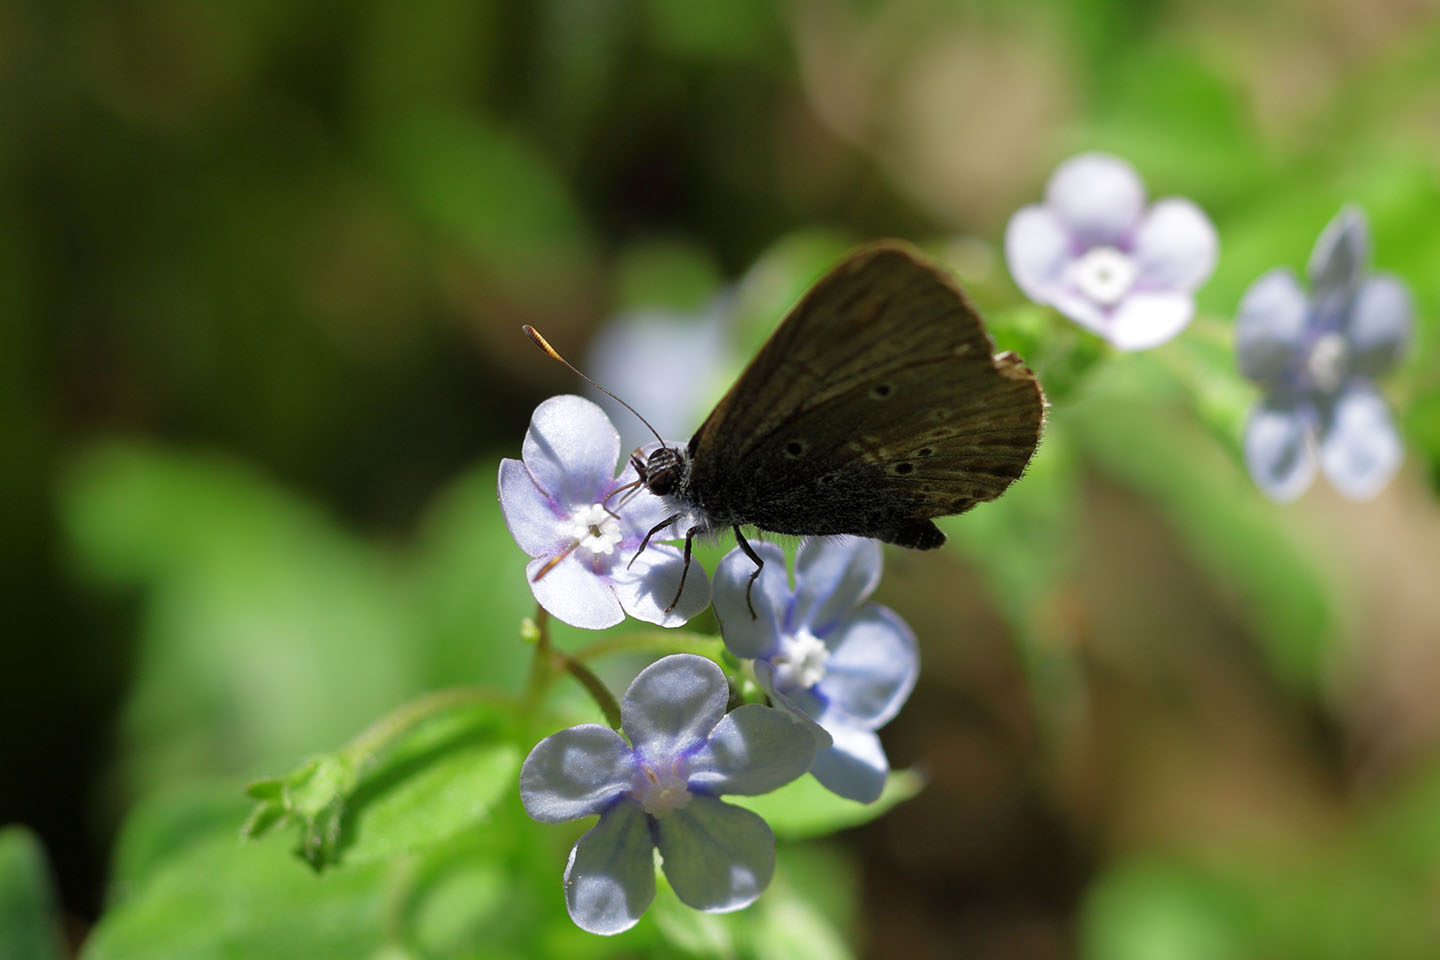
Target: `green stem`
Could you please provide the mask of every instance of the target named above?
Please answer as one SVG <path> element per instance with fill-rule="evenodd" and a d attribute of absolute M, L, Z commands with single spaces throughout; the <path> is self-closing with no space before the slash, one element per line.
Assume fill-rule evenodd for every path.
<path fill-rule="evenodd" d="M 348 762 L 357 763 L 368 757 L 379 753 L 405 733 L 432 717 L 457 707 L 486 702 L 498 703 L 506 699 L 494 691 L 476 686 L 466 686 L 433 691 L 408 702 L 373 723 L 350 741 L 339 752 L 339 756 Z"/>
<path fill-rule="evenodd" d="M 531 666 L 524 703 L 528 712 L 532 712 L 541 700 L 555 673 L 564 671 L 576 679 L 600 708 L 607 722 L 612 728 L 620 729 L 621 717 L 618 702 L 598 676 L 583 663 L 581 658 L 573 657 L 553 647 L 550 640 L 549 616 L 543 607 L 538 607 L 533 621 L 536 628 L 536 651 Z"/>

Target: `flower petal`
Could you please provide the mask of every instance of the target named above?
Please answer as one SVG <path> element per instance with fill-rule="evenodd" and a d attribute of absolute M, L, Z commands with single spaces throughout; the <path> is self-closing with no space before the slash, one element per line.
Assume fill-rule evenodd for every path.
<path fill-rule="evenodd" d="M 758 704 L 749 704 L 738 708 L 725 716 L 712 732 L 706 745 L 692 757 L 689 783 L 713 795 L 730 794 L 756 795 L 769 792 L 803 775 L 810 767 L 815 755 L 816 741 L 809 731 L 786 712 Z"/>
<path fill-rule="evenodd" d="M 624 619 L 624 612 L 607 577 L 595 572 L 572 553 L 547 570 L 539 580 L 534 579 L 550 561 L 547 557 L 534 558 L 526 567 L 526 577 L 535 600 L 553 616 L 569 625 L 584 629 L 604 629 L 621 623 Z"/>
<path fill-rule="evenodd" d="M 598 502 L 612 489 L 620 447 L 619 435 L 601 408 L 589 400 L 572 395 L 550 397 L 540 404 L 533 413 L 522 447 L 524 463 L 539 487 L 549 498 L 566 508 Z"/>
<path fill-rule="evenodd" d="M 1044 206 L 1030 205 L 1020 209 L 1011 218 L 1007 226 L 1004 243 L 1005 258 L 1016 284 L 1028 298 L 1041 304 L 1050 303 L 1072 255 L 1070 235 L 1056 215 Z"/>
<path fill-rule="evenodd" d="M 794 609 L 788 625 L 792 630 L 806 623 L 817 636 L 823 636 L 848 614 L 867 599 L 879 583 L 883 564 L 882 550 L 879 541 L 853 536 L 806 538 L 797 552 L 795 577 L 796 583 Z"/>
<path fill-rule="evenodd" d="M 1356 380 L 1343 390 L 1325 421 L 1320 448 L 1321 467 L 1332 484 L 1342 495 L 1355 500 L 1372 499 L 1386 487 L 1398 469 L 1403 458 L 1403 446 L 1383 397 L 1369 384 Z"/>
<path fill-rule="evenodd" d="M 1183 198 L 1166 198 L 1156 202 L 1143 217 L 1136 234 L 1133 252 L 1137 265 L 1137 283 L 1146 291 L 1193 292 L 1207 280 L 1215 268 L 1218 255 L 1218 236 L 1212 222 L 1196 204 Z"/>
<path fill-rule="evenodd" d="M 780 547 L 772 543 L 758 542 L 751 545 L 764 562 L 764 566 L 749 595 L 756 614 L 752 617 L 746 594 L 755 565 L 740 547 L 735 548 L 722 559 L 716 570 L 714 581 L 714 608 L 727 649 L 737 657 L 745 659 L 767 658 L 777 652 L 781 628 L 786 623 L 791 601 L 785 557 Z"/>
<path fill-rule="evenodd" d="M 1358 291 L 1344 332 L 1352 351 L 1351 362 L 1353 371 L 1365 377 L 1376 377 L 1391 368 L 1408 345 L 1413 323 L 1413 304 L 1408 288 L 1397 278 L 1385 274 L 1366 278 Z"/>
<path fill-rule="evenodd" d="M 885 607 L 870 603 L 842 623 L 836 635 L 826 642 L 832 652 L 818 687 L 829 708 L 842 711 L 860 725 L 874 730 L 894 716 L 913 690 L 919 671 L 918 646 L 914 633 L 897 614 Z"/>
<path fill-rule="evenodd" d="M 1131 293 L 1118 306 L 1107 322 L 1102 334 L 1116 347 L 1123 350 L 1138 350 L 1152 348 L 1173 338 L 1189 323 L 1194 311 L 1194 301 L 1189 293 Z"/>
<path fill-rule="evenodd" d="M 834 740 L 834 746 L 818 753 L 811 772 L 822 785 L 839 796 L 865 803 L 874 802 L 882 792 L 889 769 L 888 762 L 879 739 L 873 732 L 858 728 L 836 727 L 831 730 Z"/>
<path fill-rule="evenodd" d="M 678 548 L 652 542 L 633 561 L 618 564 L 610 577 L 615 594 L 626 613 L 637 619 L 667 627 L 678 627 L 699 614 L 710 605 L 711 595 L 709 580 L 699 562 L 692 559 L 685 577 L 683 591 L 676 600 L 685 566 L 683 555 Z"/>
<path fill-rule="evenodd" d="M 830 746 L 832 738 L 816 719 L 825 711 L 825 702 L 817 695 L 815 687 L 782 691 L 776 687 L 774 663 L 760 659 L 753 662 L 756 678 L 772 704 L 800 723 L 808 730 L 820 749 Z"/>
<path fill-rule="evenodd" d="M 1099 305 L 1073 288 L 1066 286 L 1055 289 L 1049 302 L 1064 315 L 1087 330 L 1108 338 L 1109 315 Z"/>
<path fill-rule="evenodd" d="M 537 487 L 521 461 L 506 458 L 501 460 L 498 481 L 498 494 L 503 517 L 512 536 L 527 555 L 533 557 L 548 555 L 558 550 L 565 539 L 555 507 Z"/>
<path fill-rule="evenodd" d="M 666 761 L 700 747 L 723 716 L 728 698 L 728 687 L 723 672 L 713 661 L 692 654 L 673 654 L 662 658 L 641 671 L 627 689 L 621 704 L 622 728 L 636 749 L 647 757 Z"/>
<path fill-rule="evenodd" d="M 1307 329 L 1309 302 L 1294 273 L 1287 268 L 1276 268 L 1265 273 L 1251 285 L 1243 296 L 1238 309 L 1235 333 L 1235 350 L 1239 369 L 1244 376 L 1261 384 L 1272 385 L 1280 383 L 1289 365 L 1303 347 Z"/>
<path fill-rule="evenodd" d="M 633 770 L 633 755 L 630 747 L 617 732 L 601 724 L 583 724 L 559 732 L 540 741 L 525 759 L 520 775 L 521 798 L 528 816 L 540 822 L 559 823 L 602 812 L 619 796 L 628 791 Z"/>
<path fill-rule="evenodd" d="M 757 814 L 705 795 L 695 795 L 687 805 L 656 821 L 656 841 L 662 856 L 664 872 L 680 900 L 693 908 L 709 912 L 729 912 L 753 904 L 769 883 L 774 871 L 775 838 L 769 827 Z"/>
<path fill-rule="evenodd" d="M 1308 264 L 1308 273 L 1312 287 L 1318 297 L 1337 289 L 1352 286 L 1360 280 L 1362 269 L 1369 256 L 1369 239 L 1367 222 L 1363 213 L 1357 206 L 1346 206 L 1326 226 L 1317 241 Z"/>
<path fill-rule="evenodd" d="M 1315 476 L 1316 464 L 1309 442 L 1309 407 L 1297 401 L 1283 401 L 1277 398 L 1268 398 L 1254 408 L 1246 425 L 1243 445 L 1246 465 L 1251 476 L 1264 493 L 1276 502 L 1287 503 L 1296 499 L 1308 489 Z"/>
<path fill-rule="evenodd" d="M 631 928 L 652 902 L 655 894 L 654 847 L 647 818 L 636 803 L 626 800 L 603 814 L 595 827 L 583 834 L 572 849 L 564 875 L 564 886 L 567 909 L 576 925 L 590 933 L 612 935 Z"/>
<path fill-rule="evenodd" d="M 1071 158 L 1057 168 L 1047 185 L 1046 202 L 1082 249 L 1100 245 L 1117 246 L 1124 244 L 1140 217 L 1144 206 L 1145 194 L 1143 183 L 1131 165 L 1117 157 L 1101 153 L 1086 153 Z"/>

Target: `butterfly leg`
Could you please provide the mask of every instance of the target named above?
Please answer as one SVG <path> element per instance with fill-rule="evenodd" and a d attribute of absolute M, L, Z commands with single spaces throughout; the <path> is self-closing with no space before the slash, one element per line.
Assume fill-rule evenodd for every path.
<path fill-rule="evenodd" d="M 691 562 L 693 540 L 700 527 L 693 527 L 686 532 L 685 543 L 683 553 L 683 563 L 681 580 L 674 598 L 663 612 L 670 613 L 678 603 L 682 595 Z"/>
<path fill-rule="evenodd" d="M 747 585 L 746 596 L 747 606 L 753 620 L 758 618 L 751 599 L 751 591 L 756 580 L 763 569 L 764 561 L 754 550 L 744 537 L 738 524 L 733 526 L 733 528 L 738 544 L 746 555 L 756 566 Z"/>
<path fill-rule="evenodd" d="M 626 569 L 628 570 L 647 546 L 652 536 L 672 523 L 682 515 L 678 513 L 667 518 L 650 529 L 645 536 L 635 554 L 627 565 Z"/>

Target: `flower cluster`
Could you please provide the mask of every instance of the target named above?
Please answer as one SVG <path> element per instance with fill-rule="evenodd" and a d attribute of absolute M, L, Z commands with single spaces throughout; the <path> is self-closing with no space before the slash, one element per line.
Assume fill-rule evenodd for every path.
<path fill-rule="evenodd" d="M 753 561 L 738 547 L 720 561 L 713 602 L 727 648 L 748 662 L 769 703 L 744 705 L 726 714 L 729 691 L 723 671 L 711 661 L 691 654 L 666 656 L 641 672 L 622 699 L 620 733 L 595 723 L 577 726 L 545 738 L 532 750 L 521 772 L 521 791 L 526 810 L 536 821 L 555 822 L 600 815 L 572 850 L 563 881 L 567 906 L 577 925 L 593 933 L 614 934 L 635 924 L 655 894 L 653 851 L 659 850 L 666 876 L 681 901 L 699 910 L 721 912 L 742 908 L 760 896 L 774 868 L 774 836 L 758 815 L 718 800 L 720 794 L 764 794 L 808 772 L 841 797 L 869 803 L 879 797 L 890 768 L 875 731 L 895 715 L 915 684 L 918 668 L 916 636 L 892 610 L 866 602 L 881 576 L 880 544 L 852 536 L 802 542 L 792 590 L 781 550 L 769 543 L 755 545 L 765 564 L 752 590 Z M 560 395 L 538 406 L 525 437 L 522 459 L 501 461 L 498 495 L 508 528 L 530 559 L 525 574 L 538 603 L 553 616 L 575 626 L 604 629 L 628 615 L 664 626 L 683 624 L 710 604 L 710 585 L 698 563 L 691 565 L 679 601 L 670 608 L 686 562 L 676 547 L 643 540 L 666 516 L 662 502 L 637 483 L 632 465 L 615 475 L 620 438 L 604 412 L 584 398 Z"/>
<path fill-rule="evenodd" d="M 1394 366 L 1409 342 L 1413 310 L 1408 290 L 1396 277 L 1366 273 L 1370 242 L 1363 213 L 1348 206 L 1324 229 L 1310 260 L 1308 297 L 1291 271 L 1280 267 L 1261 276 L 1241 299 L 1236 322 L 1236 355 L 1240 372 L 1264 391 L 1246 426 L 1243 444 L 1246 467 L 1263 493 L 1282 504 L 1301 496 L 1321 471 L 1342 495 L 1357 500 L 1374 497 L 1391 481 L 1403 457 L 1402 442 L 1374 380 Z M 1154 347 L 1177 336 L 1193 318 L 1195 293 L 1214 270 L 1218 252 L 1217 232 L 1199 206 L 1183 198 L 1164 198 L 1145 208 L 1145 189 L 1136 171 L 1121 158 L 1089 152 L 1067 160 L 1051 175 L 1043 204 L 1025 206 L 1010 219 L 1005 236 L 1005 256 L 1017 286 L 1032 300 L 1051 307 L 1125 351 Z"/>
<path fill-rule="evenodd" d="M 1260 276 L 1240 301 L 1236 327 L 1236 352 L 1240 371 L 1266 392 L 1248 419 L 1244 440 L 1245 459 L 1252 476 L 1267 495 L 1280 502 L 1294 500 L 1310 486 L 1319 467 L 1339 492 L 1352 499 L 1371 499 L 1387 485 L 1402 461 L 1402 446 L 1385 402 L 1372 381 L 1393 367 L 1409 341 L 1413 311 L 1408 291 L 1395 277 L 1365 273 L 1370 248 L 1365 220 L 1358 210 L 1347 207 L 1324 229 L 1311 255 L 1308 271 L 1312 293 L 1307 297 L 1291 270 L 1278 268 Z"/>

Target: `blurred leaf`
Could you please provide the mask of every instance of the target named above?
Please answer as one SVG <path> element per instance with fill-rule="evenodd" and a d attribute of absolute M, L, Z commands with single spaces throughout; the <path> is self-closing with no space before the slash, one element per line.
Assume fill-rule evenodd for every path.
<path fill-rule="evenodd" d="M 240 465 L 218 456 L 181 456 L 144 445 L 114 442 L 95 446 L 74 463 L 62 492 L 61 509 L 74 554 L 87 569 L 114 581 L 148 590 L 132 695 L 124 716 L 127 771 L 132 787 L 159 781 L 167 772 L 233 772 L 261 766 L 276 767 L 343 740 L 383 710 L 419 689 L 413 628 L 393 574 L 381 554 L 342 532 L 328 519 Z"/>
<path fill-rule="evenodd" d="M 1158 359 L 1138 353 L 1107 369 L 1107 376 L 1074 408 L 1072 420 L 1084 452 L 1103 472 L 1152 500 L 1163 512 L 1195 560 L 1242 605 L 1277 676 L 1293 688 L 1313 691 L 1324 679 L 1338 630 L 1337 591 L 1285 532 L 1282 510 L 1263 498 L 1234 459 L 1201 434 L 1176 405 L 1150 388 L 1153 380 L 1164 379 Z"/>
<path fill-rule="evenodd" d="M 134 895 L 107 912 L 88 938 L 82 957 L 92 960 L 153 960 L 211 957 L 257 958 L 362 957 L 372 955 L 385 941 L 387 914 L 383 867 L 376 865 L 330 871 L 321 878 L 301 868 L 274 841 L 238 845 L 232 828 L 200 839 L 169 857 Z"/>
<path fill-rule="evenodd" d="M 775 5 L 762 0 L 727 0 L 723 3 L 696 4 L 682 0 L 644 0 L 650 35 L 657 47 L 668 52 L 696 59 L 748 58 L 767 51 L 780 49 L 783 37 L 778 10 Z"/>
<path fill-rule="evenodd" d="M 0 827 L 0 960 L 59 960 L 64 955 L 59 920 L 54 902 L 46 857 L 37 839 L 23 826 Z"/>
<path fill-rule="evenodd" d="M 614 268 L 616 294 L 615 298 L 616 312 L 632 309 L 656 308 L 684 313 L 699 312 L 705 308 L 722 284 L 718 268 L 712 256 L 699 247 L 677 240 L 664 241 L 652 240 L 629 246 L 623 250 Z"/>
<path fill-rule="evenodd" d="M 488 457 L 455 479 L 426 507 L 412 550 L 408 581 L 420 631 L 428 642 L 411 650 L 416 657 L 424 657 L 424 684 L 434 687 L 478 678 L 498 690 L 520 691 L 534 649 L 518 640 L 521 620 L 534 614 L 536 605 L 525 578 L 525 556 L 508 533 L 497 500 L 498 458 Z M 513 453 L 519 454 L 519 435 Z"/>
<path fill-rule="evenodd" d="M 1222 876 L 1213 875 L 1183 861 L 1135 859 L 1109 868 L 1087 893 L 1081 920 L 1081 956 L 1087 960 L 1246 960 L 1263 954 L 1256 951 L 1256 931 L 1246 890 Z M 1299 954 L 1282 954 L 1298 960 Z"/>
<path fill-rule="evenodd" d="M 1208 65 L 1182 43 L 1166 40 L 1135 43 L 1117 52 L 1100 96 L 1095 100 L 1093 119 L 1081 127 L 1080 144 L 1116 154 L 1134 164 L 1152 197 L 1184 195 L 1206 206 L 1231 204 L 1256 189 L 1269 174 L 1242 90 Z"/>
<path fill-rule="evenodd" d="M 379 160 L 420 215 L 454 239 L 487 268 L 489 277 L 500 282 L 515 282 L 536 291 L 543 282 L 552 294 L 557 283 L 572 276 L 588 254 L 590 240 L 583 216 L 560 173 L 540 150 L 511 130 L 476 118 L 470 113 L 431 110 L 406 112 L 375 132 Z"/>
<path fill-rule="evenodd" d="M 864 804 L 839 797 L 822 786 L 814 777 L 805 776 L 771 793 L 757 796 L 730 796 L 727 801 L 754 811 L 765 819 L 779 838 L 792 839 L 821 836 L 869 822 L 879 817 L 895 806 L 913 797 L 923 788 L 924 780 L 917 772 L 907 770 L 891 772 L 881 796 L 872 804 Z"/>

